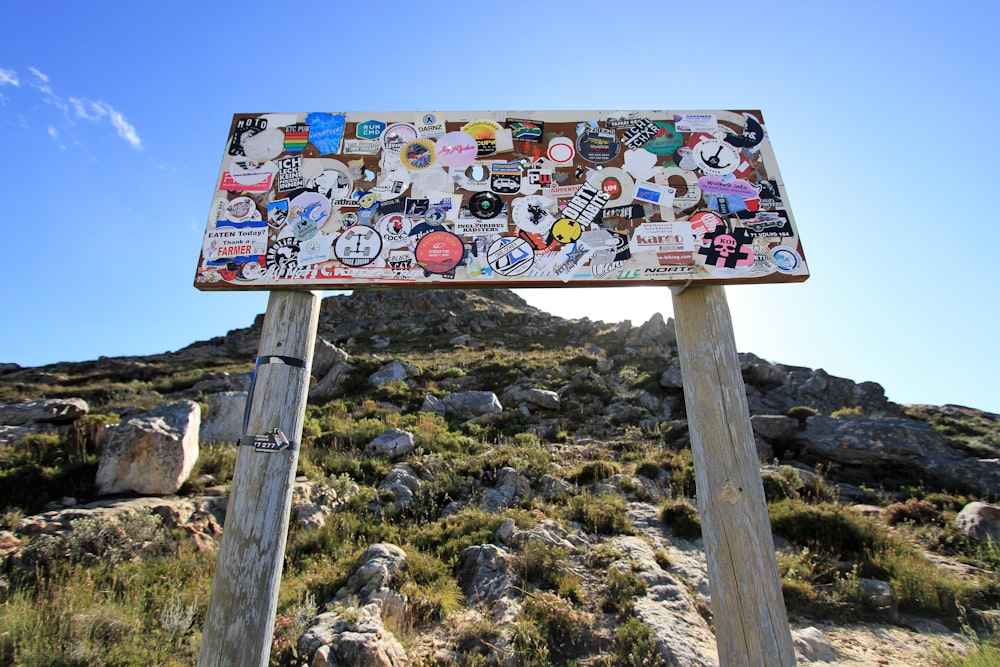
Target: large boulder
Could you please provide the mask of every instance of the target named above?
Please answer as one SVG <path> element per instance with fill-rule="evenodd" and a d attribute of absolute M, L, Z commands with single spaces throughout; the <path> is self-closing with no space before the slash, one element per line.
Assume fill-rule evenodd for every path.
<path fill-rule="evenodd" d="M 314 624 L 298 640 L 298 651 L 310 659 L 309 667 L 340 667 L 346 665 L 355 665 L 367 667 L 402 667 L 407 664 L 407 656 L 404 648 L 396 637 L 384 627 L 381 617 L 381 608 L 376 602 L 362 607 L 353 619 L 344 618 L 336 611 L 327 612 L 314 619 Z"/>
<path fill-rule="evenodd" d="M 449 394 L 441 399 L 446 407 L 449 414 L 453 414 L 463 419 L 470 419 L 486 415 L 502 413 L 503 407 L 495 393 L 488 391 L 467 391 Z"/>
<path fill-rule="evenodd" d="M 96 478 L 99 493 L 103 495 L 126 492 L 154 495 L 174 494 L 187 479 L 197 459 L 199 451 L 200 408 L 196 402 L 186 400 L 164 404 L 146 413 L 133 416 L 113 428 L 104 447 Z"/>
<path fill-rule="evenodd" d="M 396 428 L 392 428 L 385 431 L 366 445 L 364 451 L 367 455 L 384 457 L 394 461 L 413 452 L 415 448 L 415 440 L 413 434 L 407 431 Z"/>
<path fill-rule="evenodd" d="M 977 502 L 973 502 L 966 505 L 955 518 L 956 525 L 963 534 L 972 539 L 981 542 L 992 540 L 995 544 L 1000 544 L 1000 506 Z"/>
<path fill-rule="evenodd" d="M 199 438 L 202 443 L 229 444 L 235 444 L 242 436 L 243 422 L 248 392 L 220 392 L 206 396 L 207 410 L 199 430 Z"/>
<path fill-rule="evenodd" d="M 33 424 L 42 424 L 63 425 L 70 424 L 88 413 L 89 407 L 84 399 L 76 398 L 67 399 L 44 399 L 4 405 L 0 405 L 0 425 L 17 426 L 25 426 Z"/>
<path fill-rule="evenodd" d="M 420 374 L 420 370 L 416 367 L 408 363 L 397 360 L 393 360 L 384 365 L 377 371 L 369 376 L 368 383 L 376 388 L 393 382 L 402 381 L 404 382 Z"/>

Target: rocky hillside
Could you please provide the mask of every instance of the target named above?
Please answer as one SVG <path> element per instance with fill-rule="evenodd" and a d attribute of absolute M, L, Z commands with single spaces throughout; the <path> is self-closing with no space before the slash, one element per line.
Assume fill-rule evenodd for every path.
<path fill-rule="evenodd" d="M 531 307 L 510 291 L 371 291 L 323 301 L 272 660 L 273 665 L 717 664 L 673 322 L 657 316 L 640 326 L 556 318 Z M 246 394 L 263 316 L 247 328 L 170 353 L 25 368 L 0 363 L 0 602 L 0 664 L 190 664 L 196 654 Z M 937 647 L 967 646 L 971 631 L 986 639 L 971 650 L 989 651 L 1000 599 L 999 550 L 1000 416 L 961 406 L 901 406 L 887 401 L 881 386 L 767 361 L 745 352 L 740 357 L 785 595 L 800 660 L 846 664 L 942 664 Z M 31 640 L 25 618 L 54 628 L 51 642 Z M 38 605 L 43 594 L 66 604 Z"/>

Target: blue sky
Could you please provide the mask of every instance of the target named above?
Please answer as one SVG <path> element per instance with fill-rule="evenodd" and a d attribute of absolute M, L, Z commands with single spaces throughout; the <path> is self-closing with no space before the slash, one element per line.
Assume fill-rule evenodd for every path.
<path fill-rule="evenodd" d="M 762 109 L 813 276 L 806 283 L 726 288 L 739 348 L 773 361 L 817 368 L 838 376 L 880 382 L 891 400 L 903 403 L 957 403 L 1000 413 L 997 347 L 999 263 L 992 202 L 998 189 L 988 167 L 1000 154 L 993 115 L 1000 106 L 1000 49 L 993 33 L 1000 9 L 986 2 L 521 2 L 498 4 L 426 3 L 90 2 L 4 3 L 0 10 L 0 175 L 6 191 L 3 224 L 7 282 L 0 339 L 0 360 L 26 366 L 173 350 L 248 325 L 266 306 L 266 293 L 201 293 L 191 286 L 205 223 L 233 112 L 464 109 Z M 528 302 L 556 315 L 641 323 L 657 310 L 670 317 L 670 290 L 659 288 L 521 290 Z"/>

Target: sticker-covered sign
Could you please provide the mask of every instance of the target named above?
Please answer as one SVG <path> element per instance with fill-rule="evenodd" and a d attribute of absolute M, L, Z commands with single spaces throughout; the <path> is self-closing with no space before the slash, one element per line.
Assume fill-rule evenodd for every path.
<path fill-rule="evenodd" d="M 660 111 L 488 111 L 314 112 L 283 114 L 236 114 L 226 136 L 195 278 L 198 289 L 345 289 L 392 286 L 520 287 L 659 284 L 744 284 L 804 281 L 810 273 L 762 115 L 754 110 Z"/>

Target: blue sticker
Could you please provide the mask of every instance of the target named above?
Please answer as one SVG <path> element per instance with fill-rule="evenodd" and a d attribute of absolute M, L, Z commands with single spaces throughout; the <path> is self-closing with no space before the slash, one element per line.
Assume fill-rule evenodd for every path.
<path fill-rule="evenodd" d="M 338 152 L 344 132 L 345 122 L 345 115 L 316 112 L 308 114 L 305 121 L 310 127 L 309 141 L 317 148 L 321 155 L 334 154 Z"/>
<path fill-rule="evenodd" d="M 382 133 L 386 128 L 387 124 L 383 122 L 375 120 L 368 120 L 357 125 L 356 132 L 359 139 L 376 140 L 380 138 Z"/>

